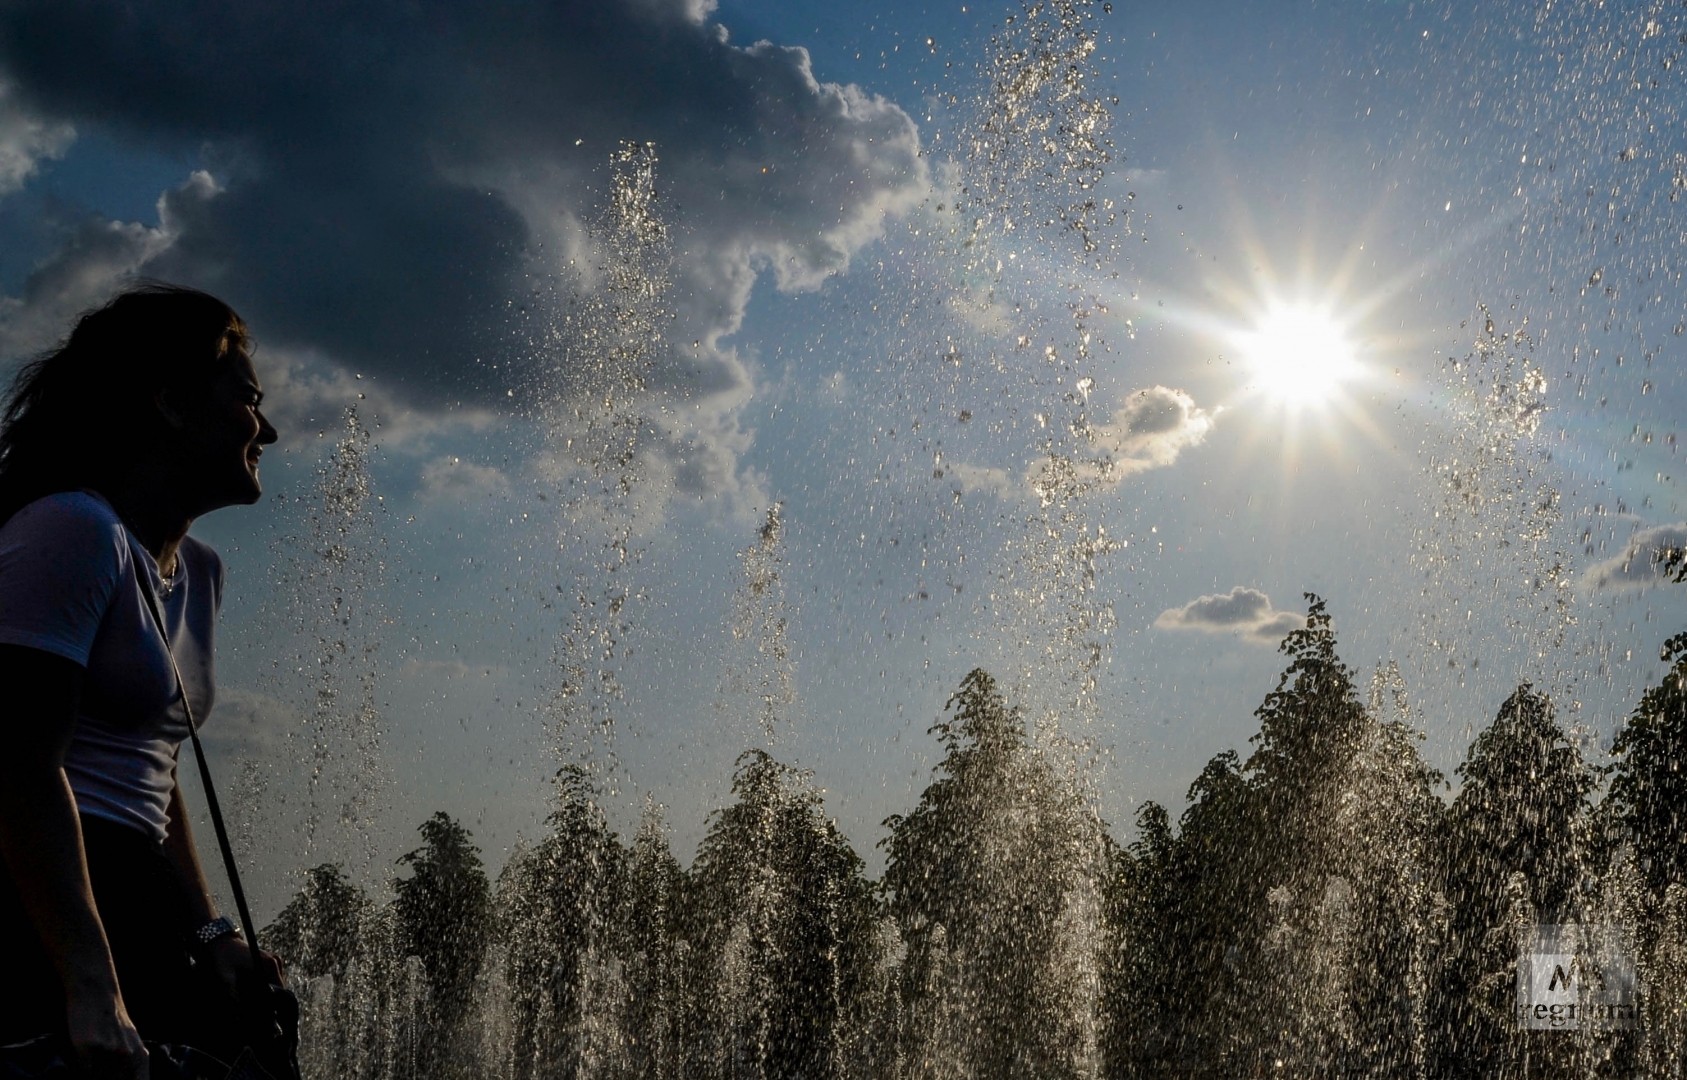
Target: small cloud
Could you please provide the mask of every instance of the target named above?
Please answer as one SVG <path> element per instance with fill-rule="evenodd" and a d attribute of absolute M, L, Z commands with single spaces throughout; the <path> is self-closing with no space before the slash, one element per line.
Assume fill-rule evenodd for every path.
<path fill-rule="evenodd" d="M 1006 469 L 964 463 L 954 463 L 944 468 L 945 477 L 957 493 L 985 492 L 1004 497 L 1010 497 L 1022 490 Z"/>
<path fill-rule="evenodd" d="M 475 464 L 454 455 L 448 455 L 436 458 L 423 467 L 418 497 L 422 502 L 459 504 L 477 499 L 506 496 L 512 493 L 511 481 L 496 467 Z"/>
<path fill-rule="evenodd" d="M 1202 443 L 1212 428 L 1219 410 L 1208 412 L 1197 407 L 1192 397 L 1184 391 L 1160 386 L 1134 392 L 1122 407 L 1115 411 L 1112 421 L 1092 429 L 1093 439 L 1107 454 L 1107 475 L 1116 481 L 1140 472 L 1173 464 L 1184 450 Z"/>
<path fill-rule="evenodd" d="M 1158 385 L 1133 392 L 1108 422 L 1090 427 L 1088 436 L 1096 456 L 1072 463 L 1045 461 L 1033 463 L 1027 470 L 1027 483 L 1040 495 L 1050 487 L 1062 486 L 1069 480 L 1085 484 L 1114 487 L 1138 473 L 1173 465 L 1185 449 L 1202 444 L 1222 409 L 1208 411 L 1197 407 L 1192 397 L 1184 391 Z"/>
<path fill-rule="evenodd" d="M 292 760 L 298 751 L 289 738 L 290 733 L 302 730 L 304 720 L 296 709 L 278 698 L 266 694 L 236 689 L 225 689 L 219 693 L 214 709 L 204 720 L 204 739 L 213 762 L 243 760 L 264 764 L 279 764 Z"/>
<path fill-rule="evenodd" d="M 1228 594 L 1204 595 L 1185 605 L 1163 611 L 1152 624 L 1158 629 L 1198 631 L 1213 634 L 1234 634 L 1253 644 L 1274 647 L 1286 634 L 1302 626 L 1305 616 L 1294 612 L 1276 610 L 1267 594 L 1260 590 L 1244 586 L 1235 586 Z"/>
<path fill-rule="evenodd" d="M 819 399 L 835 405 L 847 404 L 854 395 L 855 391 L 847 375 L 841 370 L 835 370 L 820 380 L 819 389 Z"/>
<path fill-rule="evenodd" d="M 1658 555 L 1666 549 L 1687 547 L 1687 523 L 1673 523 L 1637 530 L 1630 538 L 1623 551 L 1613 558 L 1594 564 L 1583 575 L 1582 584 L 1588 591 L 1635 591 L 1667 581 Z"/>
<path fill-rule="evenodd" d="M 1164 191 L 1170 186 L 1172 180 L 1170 171 L 1165 169 L 1137 168 L 1118 175 L 1118 184 L 1133 192 Z"/>

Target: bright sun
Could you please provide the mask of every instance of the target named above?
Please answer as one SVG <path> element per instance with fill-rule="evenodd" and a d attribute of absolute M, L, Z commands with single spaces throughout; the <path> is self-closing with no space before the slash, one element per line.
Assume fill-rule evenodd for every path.
<path fill-rule="evenodd" d="M 1354 348 L 1347 338 L 1342 322 L 1326 309 L 1305 304 L 1272 306 L 1265 312 L 1253 329 L 1238 336 L 1243 358 L 1251 369 L 1254 388 L 1287 407 L 1319 406 L 1330 401 L 1359 370 Z"/>

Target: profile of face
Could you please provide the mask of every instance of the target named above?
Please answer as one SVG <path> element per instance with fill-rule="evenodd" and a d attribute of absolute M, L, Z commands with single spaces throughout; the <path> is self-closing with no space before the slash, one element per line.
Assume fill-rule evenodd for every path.
<path fill-rule="evenodd" d="M 186 495 L 200 513 L 224 506 L 255 503 L 262 493 L 258 463 L 265 447 L 277 441 L 278 433 L 261 411 L 263 391 L 251 357 L 242 349 L 231 353 L 206 392 L 193 394 L 167 410 L 167 416 L 182 435 L 180 481 L 194 488 Z"/>

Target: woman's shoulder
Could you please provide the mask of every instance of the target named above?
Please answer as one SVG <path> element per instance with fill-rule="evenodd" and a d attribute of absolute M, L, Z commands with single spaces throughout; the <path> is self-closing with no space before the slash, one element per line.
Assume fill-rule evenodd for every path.
<path fill-rule="evenodd" d="M 72 549 L 109 548 L 120 555 L 126 548 L 126 534 L 121 520 L 113 509 L 99 496 L 83 491 L 68 491 L 50 494 L 25 505 L 0 527 L 0 542 L 8 546 L 33 543 L 47 543 Z"/>
<path fill-rule="evenodd" d="M 134 564 L 120 520 L 100 498 L 79 492 L 65 492 L 44 497 L 24 506 L 0 527 L 0 597 L 0 641 L 50 652 L 86 667 L 111 599 Z"/>

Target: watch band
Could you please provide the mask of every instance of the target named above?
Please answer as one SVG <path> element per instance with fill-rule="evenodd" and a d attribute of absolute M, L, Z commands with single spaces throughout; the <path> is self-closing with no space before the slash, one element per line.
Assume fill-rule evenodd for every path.
<path fill-rule="evenodd" d="M 239 933 L 238 928 L 232 920 L 226 916 L 219 916 L 201 926 L 195 931 L 194 936 L 196 943 L 202 946 L 207 945 L 223 937 Z"/>

